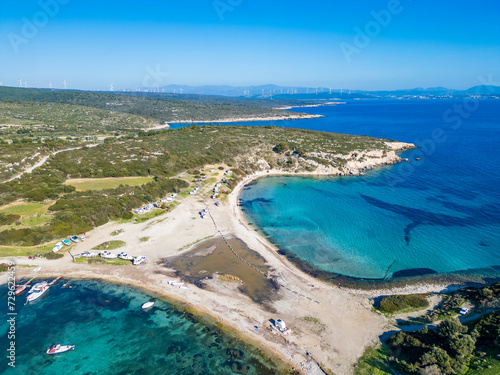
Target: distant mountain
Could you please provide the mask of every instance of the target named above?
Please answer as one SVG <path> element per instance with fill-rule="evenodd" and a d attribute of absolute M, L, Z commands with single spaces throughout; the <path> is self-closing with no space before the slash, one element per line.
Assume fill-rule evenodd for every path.
<path fill-rule="evenodd" d="M 485 85 L 478 85 L 480 86 L 475 86 L 465 90 L 465 92 L 470 94 L 485 95 L 500 95 L 500 88 L 499 86 Z"/>

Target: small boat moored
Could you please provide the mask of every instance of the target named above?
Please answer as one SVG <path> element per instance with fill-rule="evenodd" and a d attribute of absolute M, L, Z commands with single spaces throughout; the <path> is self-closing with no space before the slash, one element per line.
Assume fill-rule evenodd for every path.
<path fill-rule="evenodd" d="M 48 290 L 50 286 L 47 282 L 43 281 L 34 285 L 30 290 L 26 298 L 26 303 L 32 302 L 41 297 Z"/>
<path fill-rule="evenodd" d="M 154 304 L 156 302 L 152 301 L 148 301 L 150 302 L 147 302 L 142 305 L 142 309 L 145 310 L 151 308 Z"/>
<path fill-rule="evenodd" d="M 64 245 L 69 246 L 71 245 L 71 241 L 67 239 L 63 239 L 65 240 L 62 240 L 62 242 Z"/>
<path fill-rule="evenodd" d="M 51 347 L 47 349 L 46 353 L 50 355 L 62 353 L 72 350 L 74 350 L 75 346 L 76 345 L 65 345 L 55 344 L 57 345 L 52 345 Z"/>

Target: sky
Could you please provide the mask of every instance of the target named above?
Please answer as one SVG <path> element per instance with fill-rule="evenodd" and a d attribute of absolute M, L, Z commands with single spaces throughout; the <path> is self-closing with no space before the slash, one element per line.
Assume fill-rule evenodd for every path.
<path fill-rule="evenodd" d="M 427 0 L 351 0 L 285 0 L 140 0 L 99 0 L 0 0 L 0 84 L 7 86 L 19 86 L 20 79 L 29 87 L 46 87 L 63 88 L 65 79 L 68 89 L 109 90 L 112 83 L 115 90 L 171 84 L 204 85 L 251 85 L 270 84 L 297 86 L 383 90 L 441 86 L 458 89 L 464 89 L 481 84 L 481 77 L 492 76 L 494 82 L 500 81 L 500 1 Z"/>

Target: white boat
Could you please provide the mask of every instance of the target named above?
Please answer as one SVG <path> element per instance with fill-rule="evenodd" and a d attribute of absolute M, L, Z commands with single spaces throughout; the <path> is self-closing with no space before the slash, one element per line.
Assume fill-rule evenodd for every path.
<path fill-rule="evenodd" d="M 87 258 L 92 258 L 97 256 L 97 253 L 93 252 L 87 252 L 89 251 L 82 253 L 81 256 Z"/>
<path fill-rule="evenodd" d="M 144 256 L 140 256 L 136 257 L 133 261 L 133 264 L 136 265 L 138 265 L 146 261 L 146 257 Z"/>
<path fill-rule="evenodd" d="M 57 245 L 56 243 L 52 250 L 54 252 L 56 252 L 62 249 L 64 245 L 63 244 L 62 242 L 58 242 Z"/>
<path fill-rule="evenodd" d="M 148 301 L 150 302 L 147 302 L 142 305 L 142 309 L 145 309 L 143 310 L 151 308 L 154 304 L 156 302 L 152 301 Z"/>
<path fill-rule="evenodd" d="M 48 290 L 50 286 L 47 282 L 43 281 L 43 282 L 38 283 L 33 286 L 28 293 L 27 298 L 27 303 L 34 301 L 39 298 Z"/>
<path fill-rule="evenodd" d="M 131 256 L 123 252 L 119 254 L 118 253 L 118 258 L 125 260 L 131 260 L 135 259 Z"/>
<path fill-rule="evenodd" d="M 57 345 L 52 345 L 51 347 L 47 349 L 46 353 L 50 355 L 62 353 L 72 350 L 74 350 L 75 346 L 76 345 L 65 345 L 55 344 Z"/>
<path fill-rule="evenodd" d="M 77 236 L 73 236 L 69 238 L 71 239 L 70 240 L 74 242 L 75 243 L 76 243 L 80 242 L 79 238 Z"/>
<path fill-rule="evenodd" d="M 110 251 L 104 251 L 99 254 L 101 258 L 110 259 L 116 259 L 117 257 L 117 255 L 109 252 Z"/>

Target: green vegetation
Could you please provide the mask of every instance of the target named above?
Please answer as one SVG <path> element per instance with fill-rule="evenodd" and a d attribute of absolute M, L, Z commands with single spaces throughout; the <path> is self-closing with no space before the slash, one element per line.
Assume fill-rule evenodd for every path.
<path fill-rule="evenodd" d="M 111 250 L 125 246 L 126 242 L 124 241 L 118 240 L 114 240 L 112 241 L 108 241 L 104 242 L 97 246 L 92 248 L 94 250 Z"/>
<path fill-rule="evenodd" d="M 33 227 L 41 225 L 47 222 L 51 219 L 51 215 L 48 210 L 50 203 L 19 202 L 18 202 L 16 202 L 0 208 L 0 230 L 5 230 L 9 229 Z"/>
<path fill-rule="evenodd" d="M 428 307 L 429 303 L 426 298 L 426 294 L 416 294 L 412 295 L 396 295 L 383 297 L 378 307 L 377 308 L 382 312 L 388 314 L 392 314 L 400 312 L 411 309 L 415 309 L 420 310 Z"/>
<path fill-rule="evenodd" d="M 163 210 L 154 210 L 142 215 L 132 215 L 132 210 L 155 201 L 177 191 L 180 199 L 189 186 L 188 182 L 174 176 L 185 176 L 189 170 L 192 176 L 201 175 L 206 165 L 231 165 L 232 174 L 226 177 L 227 183 L 222 191 L 230 191 L 246 174 L 276 166 L 289 171 L 302 171 L 315 169 L 319 163 L 341 168 L 346 161 L 336 156 L 358 150 L 387 149 L 384 140 L 368 137 L 273 127 L 192 125 L 174 130 L 150 131 L 117 138 L 107 138 L 101 145 L 62 152 L 53 156 L 42 166 L 16 180 L 0 184 L 0 206 L 19 200 L 48 205 L 46 214 L 26 222 L 21 218 L 21 225 L 0 229 L 0 242 L 4 245 L 31 246 L 55 240 L 60 237 L 88 231 L 111 220 L 132 220 L 142 222 L 171 209 L 176 203 L 168 205 Z M 67 143 L 46 139 L 41 143 L 22 143 L 22 155 L 29 155 L 67 147 Z M 113 177 L 112 185 L 98 186 L 103 190 L 87 190 L 77 191 L 68 179 L 81 178 L 102 178 Z M 274 146 L 284 142 L 289 146 L 289 150 L 279 154 L 273 151 Z M 150 182 L 135 186 L 127 186 L 120 177 L 132 177 L 136 183 Z M 15 144 L 0 148 L 0 155 L 16 152 Z M 13 217 L 5 217 L 4 221 L 12 221 Z M 300 154 L 295 150 L 302 150 Z"/>
<path fill-rule="evenodd" d="M 55 242 L 36 246 L 0 246 L 0 257 L 17 256 L 32 256 L 38 254 L 42 254 L 52 249 Z"/>
<path fill-rule="evenodd" d="M 43 253 L 43 257 L 50 260 L 54 260 L 62 258 L 64 255 L 60 253 L 48 252 L 44 254 Z"/>
<path fill-rule="evenodd" d="M 406 373 L 413 374 L 418 374 L 430 367 L 429 371 L 435 369 L 444 374 L 462 374 L 466 369 L 475 348 L 478 335 L 477 331 L 468 334 L 468 327 L 464 326 L 455 318 L 450 318 L 442 322 L 438 327 L 436 331 L 428 330 L 426 326 L 422 331 L 410 332 L 399 332 L 390 338 L 388 342 L 389 347 L 397 357 L 394 361 L 397 369 Z"/>
<path fill-rule="evenodd" d="M 116 188 L 121 185 L 132 186 L 137 186 L 145 184 L 153 181 L 153 177 L 122 177 L 118 178 L 96 178 L 74 179 L 65 180 L 64 184 L 71 185 L 75 187 L 76 191 L 97 190 Z"/>
<path fill-rule="evenodd" d="M 98 265 L 102 264 L 109 265 L 115 265 L 119 266 L 124 265 L 131 265 L 131 261 L 125 260 L 119 258 L 113 259 L 93 258 L 89 258 L 91 259 L 81 257 L 75 259 L 74 262 L 79 263 L 94 264 Z"/>
<path fill-rule="evenodd" d="M 145 237 L 141 237 L 139 240 L 142 242 L 146 242 L 151 238 L 147 236 L 143 236 Z"/>
<path fill-rule="evenodd" d="M 5 136 L 14 134 L 19 135 L 28 134 L 36 137 L 56 135 L 66 135 L 78 138 L 83 135 L 87 136 L 103 134 L 113 134 L 117 132 L 126 133 L 150 127 L 155 125 L 154 119 L 148 119 L 141 116 L 126 113 L 122 113 L 86 106 L 45 102 L 9 102 L 1 101 L 2 96 L 0 94 L 0 134 Z"/>
<path fill-rule="evenodd" d="M 387 358 L 389 354 L 389 349 L 385 346 L 379 346 L 377 347 L 368 347 L 365 351 L 363 355 L 357 362 L 355 366 L 354 373 L 356 375 L 390 375 L 395 374 L 387 363 Z"/>
<path fill-rule="evenodd" d="M 306 101 L 274 100 L 258 100 L 234 98 L 226 98 L 214 96 L 186 95 L 179 97 L 167 94 L 159 95 L 150 95 L 133 93 L 128 95 L 92 92 L 47 90 L 0 87 L 0 133 L 7 134 L 49 135 L 60 134 L 77 136 L 103 133 L 107 134 L 114 133 L 122 135 L 163 122 L 180 122 L 203 121 L 214 119 L 245 117 L 261 117 L 274 116 L 286 118 L 290 117 L 290 112 L 272 108 L 290 104 L 302 104 Z"/>
<path fill-rule="evenodd" d="M 390 337 L 385 345 L 377 349 L 369 348 L 355 366 L 355 374 L 387 374 L 438 375 L 448 374 L 487 375 L 500 374 L 500 322 L 500 282 L 480 288 L 469 287 L 454 291 L 444 297 L 440 305 L 432 312 L 427 314 L 422 318 L 410 318 L 410 324 L 417 324 L 421 321 L 433 322 L 437 320 L 438 324 L 436 328 L 431 328 L 424 326 L 421 330 L 410 332 L 401 331 Z M 462 324 L 456 317 L 460 308 L 467 301 L 475 305 L 466 318 L 467 323 Z M 390 298 L 389 309 L 402 304 L 399 299 Z"/>
<path fill-rule="evenodd" d="M 118 229 L 120 230 L 116 230 L 110 233 L 112 234 L 109 235 L 114 236 L 115 236 L 119 234 L 124 232 L 124 230 L 122 229 Z"/>

